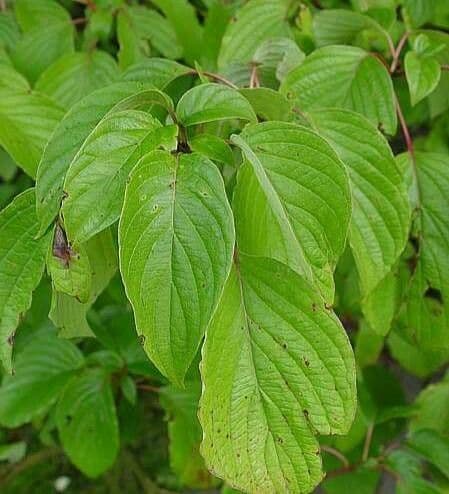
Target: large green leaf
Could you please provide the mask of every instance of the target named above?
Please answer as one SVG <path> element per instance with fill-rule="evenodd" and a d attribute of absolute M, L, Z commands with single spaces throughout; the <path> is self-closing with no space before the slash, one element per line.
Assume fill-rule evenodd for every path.
<path fill-rule="evenodd" d="M 84 361 L 81 353 L 72 343 L 58 338 L 52 333 L 45 332 L 33 336 L 23 350 L 18 354 L 15 364 L 15 374 L 11 376 L 5 376 L 0 389 L 0 424 L 10 427 L 17 427 L 41 415 L 55 402 L 60 392 L 76 370 L 82 366 Z"/>
<path fill-rule="evenodd" d="M 196 124 L 228 119 L 241 119 L 253 122 L 258 121 L 249 101 L 236 90 L 225 86 L 213 83 L 207 83 L 195 87 L 186 92 L 182 97 L 179 102 L 176 110 L 179 121 L 185 126 L 195 125 Z"/>
<path fill-rule="evenodd" d="M 35 86 L 36 90 L 48 95 L 59 104 L 65 108 L 69 108 L 93 91 L 114 82 L 118 77 L 118 70 L 117 65 L 112 57 L 106 53 L 101 51 L 95 51 L 88 53 L 75 53 L 66 55 L 60 58 L 45 71 L 38 79 Z"/>
<path fill-rule="evenodd" d="M 104 118 L 86 140 L 74 159 L 67 173 L 64 185 L 65 196 L 61 210 L 69 241 L 75 244 L 81 244 L 116 221 L 120 213 L 127 179 L 130 171 L 141 157 L 160 144 L 164 129 L 156 119 L 147 113 L 137 110 L 127 110 L 112 113 Z"/>
<path fill-rule="evenodd" d="M 0 70 L 0 143 L 18 164 L 32 177 L 36 176 L 37 167 L 45 146 L 55 128 L 64 115 L 63 110 L 47 97 L 27 88 L 22 80 L 17 79 L 13 87 L 2 87 L 2 81 L 7 79 L 11 82 L 17 73 L 12 70 Z"/>
<path fill-rule="evenodd" d="M 267 122 L 245 128 L 241 136 L 232 136 L 233 141 L 243 149 L 246 162 L 240 169 L 234 196 L 234 208 L 240 248 L 244 253 L 272 257 L 287 264 L 295 270 L 309 278 L 317 281 L 326 299 L 330 301 L 333 297 L 333 271 L 337 261 L 344 248 L 351 210 L 350 191 L 346 170 L 334 151 L 326 141 L 307 128 L 288 123 Z"/>
<path fill-rule="evenodd" d="M 195 355 L 227 276 L 233 251 L 234 235 L 232 216 L 226 197 L 222 180 L 216 166 L 206 158 L 196 154 L 174 156 L 162 151 L 155 151 L 143 158 L 134 169 L 126 190 L 125 200 L 119 227 L 120 268 L 128 296 L 133 306 L 138 333 L 143 335 L 145 350 L 161 372 L 177 384 L 182 384 L 186 372 Z"/>
<path fill-rule="evenodd" d="M 323 478 L 319 446 L 315 434 L 346 434 L 354 418 L 356 405 L 355 386 L 355 365 L 349 341 L 339 321 L 308 282 L 286 266 L 274 260 L 240 255 L 227 281 L 222 297 L 207 331 L 201 367 L 203 387 L 199 416 L 204 433 L 202 451 L 210 470 L 236 488 L 251 493 L 268 492 L 310 492 Z"/>
<path fill-rule="evenodd" d="M 155 57 L 147 59 L 128 68 L 122 75 L 123 80 L 140 82 L 145 83 L 160 89 L 164 89 L 169 83 L 182 76 L 193 72 L 191 69 L 174 61 Z"/>
<path fill-rule="evenodd" d="M 74 28 L 69 14 L 63 7 L 53 0 L 16 0 L 15 5 L 15 11 L 20 26 L 24 33 L 15 46 L 12 55 L 15 66 L 33 83 L 43 71 L 64 54 L 74 51 Z"/>
<path fill-rule="evenodd" d="M 36 205 L 37 213 L 40 223 L 40 233 L 44 233 L 58 213 L 63 194 L 63 186 L 65 175 L 82 144 L 106 114 L 119 101 L 134 94 L 143 88 L 138 82 L 124 82 L 111 85 L 92 93 L 72 107 L 57 127 L 44 152 L 37 172 L 36 195 Z"/>
<path fill-rule="evenodd" d="M 270 39 L 290 36 L 290 29 L 286 20 L 286 16 L 289 4 L 288 0 L 249 0 L 246 5 L 239 9 L 235 18 L 231 18 L 223 38 L 218 60 L 218 64 L 221 68 L 233 62 L 249 62 L 260 44 Z"/>
<path fill-rule="evenodd" d="M 7 371 L 12 372 L 12 362 L 11 358 L 14 341 L 14 334 L 21 315 L 30 307 L 32 295 L 42 276 L 45 264 L 45 259 L 50 240 L 50 235 L 46 235 L 38 240 L 35 239 L 38 229 L 38 224 L 35 212 L 35 198 L 34 189 L 30 189 L 17 196 L 0 214 L 0 353 L 0 360 Z"/>
<path fill-rule="evenodd" d="M 405 317 L 408 330 L 415 340 L 426 348 L 435 350 L 449 347 L 449 273 L 449 258 L 447 254 L 449 247 L 449 218 L 446 213 L 449 209 L 449 160 L 446 154 L 416 152 L 413 159 L 406 155 L 400 157 L 401 166 L 408 166 L 409 173 L 413 175 L 413 181 L 411 189 L 411 197 L 417 212 L 412 232 L 415 238 L 416 249 L 412 272 L 413 276 L 407 296 L 408 300 L 405 310 Z"/>
<path fill-rule="evenodd" d="M 371 293 L 381 281 L 391 270 L 406 245 L 408 234 L 410 214 L 405 180 L 394 159 L 388 143 L 379 131 L 361 115 L 343 110 L 325 110 L 313 112 L 310 117 L 314 125 L 323 137 L 327 139 L 348 169 L 353 202 L 349 240 L 359 274 L 359 283 L 364 297 Z"/>
<path fill-rule="evenodd" d="M 85 474 L 90 477 L 96 477 L 111 467 L 115 460 L 119 449 L 119 433 L 115 405 L 109 376 L 101 369 L 90 369 L 72 379 L 66 387 L 62 396 L 57 405 L 56 421 L 60 437 L 64 450 L 72 462 Z"/>
<path fill-rule="evenodd" d="M 281 91 L 296 102 L 300 109 L 304 111 L 333 107 L 344 108 L 355 111 L 364 115 L 376 125 L 381 125 L 385 132 L 389 134 L 395 134 L 397 122 L 392 81 L 386 68 L 375 56 L 357 47 L 345 46 L 328 46 L 315 51 L 299 66 L 288 74 L 281 86 Z"/>

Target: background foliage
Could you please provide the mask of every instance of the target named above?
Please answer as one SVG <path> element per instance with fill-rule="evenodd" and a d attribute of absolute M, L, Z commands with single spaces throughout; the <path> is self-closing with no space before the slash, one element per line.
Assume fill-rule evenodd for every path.
<path fill-rule="evenodd" d="M 237 492 L 288 492 L 433 494 L 449 492 L 449 29 L 448 0 L 0 0 L 0 375 L 0 492 L 5 493 L 102 493 Z"/>

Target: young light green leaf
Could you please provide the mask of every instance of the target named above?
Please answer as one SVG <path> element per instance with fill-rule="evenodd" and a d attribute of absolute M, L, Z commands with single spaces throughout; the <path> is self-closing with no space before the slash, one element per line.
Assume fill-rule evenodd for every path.
<path fill-rule="evenodd" d="M 8 427 L 17 427 L 29 421 L 47 411 L 50 406 L 55 402 L 62 389 L 77 369 L 81 368 L 84 362 L 81 352 L 70 342 L 57 338 L 54 333 L 43 332 L 45 333 L 35 335 L 18 355 L 15 364 L 15 374 L 11 376 L 5 376 L 0 389 L 0 423 Z"/>
<path fill-rule="evenodd" d="M 405 60 L 405 71 L 410 93 L 411 102 L 413 106 L 415 105 L 435 90 L 440 80 L 441 74 L 441 67 L 439 62 L 434 57 L 422 55 L 414 51 L 410 51 L 406 53 Z"/>
<path fill-rule="evenodd" d="M 363 297 L 367 297 L 388 274 L 404 249 L 407 241 L 410 217 L 410 213 L 405 182 L 386 140 L 374 126 L 362 116 L 345 110 L 324 110 L 312 112 L 310 116 L 318 132 L 329 142 L 348 169 L 353 203 L 349 240 L 359 274 L 359 281 Z"/>
<path fill-rule="evenodd" d="M 24 33 L 15 46 L 11 56 L 17 69 L 27 77 L 31 82 L 35 82 L 41 73 L 61 56 L 74 51 L 74 28 L 69 13 L 59 4 L 51 0 L 16 0 L 15 11 L 19 23 Z"/>
<path fill-rule="evenodd" d="M 113 112 L 102 120 L 95 130 L 91 133 L 74 159 L 67 173 L 64 185 L 65 197 L 61 211 L 64 219 L 64 223 L 69 241 L 75 245 L 83 243 L 115 222 L 119 217 L 128 176 L 131 170 L 141 157 L 163 143 L 166 129 L 157 120 L 147 113 L 136 110 Z M 173 135 L 169 127 L 169 138 Z"/>
<path fill-rule="evenodd" d="M 143 157 L 133 170 L 126 192 L 119 228 L 120 268 L 128 296 L 133 306 L 138 334 L 143 335 L 145 350 L 161 372 L 177 384 L 182 384 L 186 372 L 195 355 L 204 332 L 219 297 L 230 266 L 234 241 L 232 214 L 226 197 L 223 183 L 217 168 L 213 163 L 197 154 L 192 154 L 175 157 L 164 151 L 155 151 Z"/>
<path fill-rule="evenodd" d="M 238 11 L 236 17 L 232 18 L 225 32 L 218 60 L 219 67 L 223 67 L 228 65 L 232 62 L 241 62 L 245 63 L 250 61 L 257 49 L 263 42 L 273 38 L 291 37 L 291 33 L 286 18 L 289 2 L 285 0 L 251 0 Z"/>
<path fill-rule="evenodd" d="M 197 417 L 198 403 L 201 392 L 201 382 L 188 382 L 185 389 L 181 389 L 170 386 L 161 389 L 159 395 L 161 404 L 167 414 L 169 422 L 168 426 L 170 463 L 172 469 L 176 474 L 181 486 L 186 486 L 190 488 L 206 489 L 214 487 L 218 480 L 213 478 L 207 470 L 199 451 L 202 437 L 202 431 Z"/>
<path fill-rule="evenodd" d="M 13 200 L 5 209 L 0 212 L 0 352 L 0 361 L 8 372 L 12 372 L 12 353 L 14 341 L 14 335 L 21 315 L 31 306 L 32 293 L 38 284 L 44 271 L 45 259 L 51 236 L 47 235 L 36 240 L 38 224 L 35 212 L 35 198 L 34 189 L 28 189 Z"/>
<path fill-rule="evenodd" d="M 179 120 L 184 126 L 188 126 L 202 123 L 228 119 L 240 119 L 252 122 L 256 122 L 257 118 L 248 100 L 240 94 L 237 90 L 221 85 L 213 83 L 208 83 L 197 86 L 191 89 L 184 94 L 178 103 L 176 111 Z"/>
<path fill-rule="evenodd" d="M 65 175 L 82 144 L 106 114 L 121 100 L 142 90 L 142 84 L 137 82 L 122 82 L 103 88 L 92 93 L 72 107 L 57 127 L 44 152 L 37 172 L 36 187 L 36 209 L 40 224 L 40 233 L 43 234 L 47 229 L 58 213 L 63 194 L 63 186 Z"/>
<path fill-rule="evenodd" d="M 327 301 L 333 300 L 333 273 L 336 263 L 344 248 L 351 211 L 351 201 L 347 174 L 343 164 L 327 142 L 311 130 L 289 123 L 267 122 L 246 127 L 240 136 L 232 136 L 233 142 L 242 148 L 247 162 L 239 170 L 233 205 L 240 247 L 243 253 L 271 257 L 285 263 L 304 276 L 317 282 Z"/>
<path fill-rule="evenodd" d="M 189 146 L 193 151 L 203 155 L 211 160 L 232 166 L 235 166 L 234 156 L 231 147 L 222 139 L 214 134 L 201 133 L 188 141 Z"/>
<path fill-rule="evenodd" d="M 45 146 L 52 133 L 64 114 L 63 110 L 48 98 L 25 87 L 10 88 L 0 87 L 0 143 L 20 167 L 31 177 L 35 177 L 39 161 Z"/>
<path fill-rule="evenodd" d="M 346 334 L 335 315 L 326 308 L 323 300 L 308 282 L 288 267 L 274 260 L 240 255 L 238 264 L 234 266 L 226 283 L 223 294 L 207 332 L 201 367 L 203 386 L 199 415 L 204 434 L 201 451 L 210 470 L 231 485 L 246 492 L 285 492 L 310 493 L 323 477 L 319 446 L 315 434 L 345 434 L 353 421 L 356 406 L 354 358 Z"/>
<path fill-rule="evenodd" d="M 118 79 L 118 68 L 116 63 L 112 57 L 108 54 L 98 50 L 87 53 L 74 53 L 63 56 L 43 72 L 35 84 L 35 89 L 49 96 L 60 105 L 67 109 L 71 107 L 80 100 L 95 90 L 108 85 Z"/>
<path fill-rule="evenodd" d="M 55 325 L 60 330 L 59 335 L 65 338 L 69 338 L 94 336 L 86 318 L 86 314 L 101 292 L 106 288 L 117 269 L 117 254 L 114 240 L 110 229 L 107 229 L 90 239 L 83 247 L 86 252 L 89 265 L 91 282 L 89 288 L 89 293 L 87 301 L 83 302 L 76 298 L 65 293 L 54 290 L 52 294 L 52 302 L 49 317 Z"/>
<path fill-rule="evenodd" d="M 384 131 L 391 135 L 395 134 L 397 122 L 392 81 L 386 68 L 375 56 L 357 47 L 345 46 L 328 46 L 315 51 L 298 67 L 288 74 L 281 86 L 281 91 L 296 102 L 302 111 L 334 107 L 349 109 L 364 115 L 376 125 L 381 125 Z"/>
<path fill-rule="evenodd" d="M 56 420 L 60 438 L 65 452 L 76 467 L 89 477 L 97 477 L 113 465 L 119 450 L 119 433 L 115 405 L 110 382 L 110 376 L 101 369 L 92 368 L 73 378 L 66 387 L 57 405 Z"/>

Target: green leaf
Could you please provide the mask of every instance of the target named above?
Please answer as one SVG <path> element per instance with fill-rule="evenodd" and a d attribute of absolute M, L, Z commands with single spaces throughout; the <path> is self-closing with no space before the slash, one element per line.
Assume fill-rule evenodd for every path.
<path fill-rule="evenodd" d="M 74 28 L 69 13 L 54 0 L 16 0 L 15 5 L 15 10 L 18 21 L 24 33 L 15 46 L 12 55 L 13 62 L 17 69 L 25 75 L 32 82 L 36 81 L 41 73 L 61 56 L 74 51 Z"/>
<path fill-rule="evenodd" d="M 81 302 L 86 302 L 89 298 L 91 287 L 92 275 L 91 268 L 87 252 L 83 245 L 79 246 L 76 252 L 68 243 L 65 233 L 59 225 L 56 225 L 53 241 L 52 250 L 49 252 L 47 260 L 47 268 L 52 280 L 54 289 L 76 298 Z"/>
<path fill-rule="evenodd" d="M 290 37 L 290 29 L 286 20 L 287 11 L 289 6 L 289 2 L 285 0 L 250 0 L 242 8 L 238 10 L 236 16 L 230 20 L 224 35 L 218 61 L 219 67 L 223 67 L 228 65 L 232 62 L 250 62 L 257 49 L 264 41 L 274 38 Z"/>
<path fill-rule="evenodd" d="M 6 11 L 2 11 L 0 14 L 0 46 L 7 49 L 11 49 L 15 46 L 18 41 L 20 37 L 20 32 L 16 20 L 14 16 L 11 12 Z"/>
<path fill-rule="evenodd" d="M 449 217 L 443 212 L 449 209 L 449 157 L 443 154 L 416 152 L 412 162 L 409 155 L 402 155 L 399 159 L 400 166 L 407 169 L 413 180 L 410 193 L 412 204 L 417 208 L 412 233 L 415 238 L 415 256 L 412 279 L 407 296 L 407 304 L 405 308 L 405 316 L 409 334 L 424 348 L 437 350 L 449 348 L 449 286 L 447 282 L 449 278 L 449 259 L 447 255 L 449 244 Z"/>
<path fill-rule="evenodd" d="M 68 239 L 75 245 L 83 243 L 112 224 L 118 219 L 122 205 L 127 178 L 131 170 L 140 158 L 161 143 L 162 129 L 160 122 L 147 113 L 136 110 L 127 110 L 112 113 L 104 118 L 86 140 L 71 164 L 66 176 L 64 187 L 65 197 L 63 201 L 62 212 Z"/>
<path fill-rule="evenodd" d="M 204 433 L 202 451 L 209 469 L 232 486 L 247 492 L 310 492 L 323 478 L 318 442 L 314 434 L 345 434 L 353 421 L 356 406 L 354 360 L 346 334 L 335 315 L 326 308 L 322 299 L 307 281 L 286 266 L 274 260 L 239 255 L 240 263 L 232 269 L 213 319 L 207 331 L 201 367 L 203 387 L 199 416 Z"/>
<path fill-rule="evenodd" d="M 285 263 L 306 277 L 315 280 L 328 301 L 333 299 L 333 273 L 336 263 L 344 248 L 351 210 L 350 192 L 347 174 L 342 163 L 327 142 L 309 129 L 288 123 L 269 122 L 246 127 L 241 136 L 232 136 L 233 142 L 243 149 L 246 162 L 239 170 L 233 205 L 240 248 L 246 254 L 271 257 Z"/>
<path fill-rule="evenodd" d="M 441 68 L 439 63 L 435 58 L 427 56 L 423 56 L 418 53 L 413 51 L 408 51 L 405 57 L 405 71 L 410 93 L 411 102 L 413 106 L 423 99 L 435 90 L 440 80 L 441 74 Z"/>
<path fill-rule="evenodd" d="M 280 93 L 269 88 L 260 87 L 251 89 L 247 88 L 241 89 L 239 91 L 250 103 L 254 111 L 258 117 L 264 120 L 269 120 L 286 121 L 291 120 L 291 114 L 292 104 Z"/>
<path fill-rule="evenodd" d="M 403 8 L 403 13 L 407 22 L 413 27 L 418 27 L 432 20 L 433 17 L 436 11 L 437 4 L 439 3 L 439 0 L 402 0 Z"/>
<path fill-rule="evenodd" d="M 164 14 L 176 33 L 178 42 L 183 48 L 183 58 L 191 65 L 201 60 L 203 47 L 202 42 L 202 34 L 203 30 L 196 15 L 195 8 L 186 0 L 153 0 L 153 4 L 157 6 Z M 159 24 L 158 29 L 160 30 Z"/>
<path fill-rule="evenodd" d="M 230 147 L 224 140 L 217 136 L 205 133 L 200 133 L 188 142 L 192 151 L 199 153 L 212 160 L 215 161 L 235 167 L 234 156 Z"/>
<path fill-rule="evenodd" d="M 352 112 L 340 110 L 313 111 L 311 118 L 316 129 L 332 146 L 348 169 L 353 205 L 350 227 L 349 241 L 359 274 L 359 281 L 363 297 L 367 297 L 391 271 L 405 247 L 408 237 L 410 215 L 407 192 L 404 178 L 394 159 L 387 141 L 377 129 L 362 116 Z"/>
<path fill-rule="evenodd" d="M 321 10 L 314 16 L 313 27 L 316 42 L 319 47 L 328 45 L 347 44 L 351 44 L 359 33 L 365 30 L 370 30 L 375 32 L 378 37 L 388 36 L 380 25 L 372 18 L 366 15 L 348 10 L 338 9 Z"/>
<path fill-rule="evenodd" d="M 123 73 L 122 80 L 139 82 L 147 84 L 162 90 L 172 82 L 180 77 L 191 73 L 192 69 L 171 60 L 159 58 L 150 58 L 146 60 L 130 67 Z"/>
<path fill-rule="evenodd" d="M 133 170 L 126 191 L 125 200 L 119 226 L 120 267 L 127 294 L 133 306 L 138 334 L 143 334 L 145 351 L 164 375 L 177 384 L 182 384 L 186 372 L 195 355 L 220 293 L 229 270 L 234 242 L 232 214 L 226 198 L 223 182 L 217 168 L 213 163 L 197 154 L 182 155 L 175 158 L 167 152 L 155 151 L 144 157 Z"/>
<path fill-rule="evenodd" d="M 42 155 L 44 148 L 58 123 L 62 118 L 64 114 L 63 110 L 48 98 L 25 87 L 21 87 L 16 89 L 0 87 L 0 143 L 20 167 L 31 177 L 35 177 L 39 161 Z"/>
<path fill-rule="evenodd" d="M 10 463 L 16 463 L 20 461 L 26 454 L 27 444 L 23 441 L 13 443 L 5 444 L 0 445 L 0 461 L 7 461 Z"/>
<path fill-rule="evenodd" d="M 449 439 L 442 436 L 433 430 L 420 430 L 412 435 L 408 441 L 408 444 L 416 451 L 420 454 L 429 462 L 435 466 L 449 479 Z"/>
<path fill-rule="evenodd" d="M 180 389 L 173 386 L 161 388 L 159 395 L 161 404 L 167 414 L 169 422 L 168 426 L 170 465 L 179 480 L 180 485 L 192 488 L 207 489 L 215 486 L 218 482 L 208 472 L 199 451 L 202 438 L 202 431 L 198 420 L 197 411 L 201 390 L 200 382 L 188 382 L 185 389 Z"/>
<path fill-rule="evenodd" d="M 11 376 L 5 376 L 0 387 L 0 423 L 8 427 L 17 427 L 45 413 L 56 400 L 60 392 L 77 369 L 81 368 L 84 362 L 82 354 L 72 343 L 58 338 L 52 333 L 45 332 L 33 336 L 25 347 L 17 356 L 15 364 L 15 374 Z"/>
<path fill-rule="evenodd" d="M 36 205 L 37 215 L 41 224 L 40 229 L 41 234 L 45 232 L 58 213 L 63 194 L 63 186 L 65 175 L 82 144 L 106 114 L 121 100 L 136 93 L 142 89 L 142 85 L 135 82 L 116 83 L 92 93 L 72 107 L 57 127 L 44 152 L 37 172 L 36 189 Z"/>
<path fill-rule="evenodd" d="M 357 47 L 345 46 L 328 46 L 315 51 L 298 67 L 288 74 L 281 86 L 281 91 L 296 102 L 299 108 L 303 111 L 334 107 L 349 109 L 364 115 L 376 125 L 380 125 L 387 134 L 395 135 L 397 122 L 392 81 L 386 68 L 375 56 Z"/>
<path fill-rule="evenodd" d="M 179 121 L 185 126 L 195 125 L 196 124 L 228 119 L 240 119 L 255 122 L 257 118 L 248 100 L 240 94 L 237 90 L 222 85 L 211 83 L 197 86 L 191 89 L 184 94 L 178 103 L 176 111 Z"/>
<path fill-rule="evenodd" d="M 29 189 L 16 197 L 5 209 L 0 212 L 0 349 L 0 361 L 8 372 L 12 372 L 12 362 L 11 358 L 14 341 L 14 334 L 21 316 L 31 306 L 32 293 L 37 286 L 43 274 L 45 263 L 45 259 L 50 240 L 50 235 L 46 235 L 38 240 L 35 239 L 38 228 L 38 224 L 35 213 L 35 198 L 34 189 Z"/>
<path fill-rule="evenodd" d="M 102 291 L 106 288 L 117 269 L 117 254 L 114 240 L 110 228 L 91 238 L 82 248 L 87 255 L 86 263 L 88 263 L 90 273 L 86 275 L 91 281 L 89 287 L 89 292 L 87 300 L 84 303 L 78 299 L 65 293 L 55 290 L 53 291 L 51 308 L 49 316 L 56 327 L 60 329 L 59 336 L 67 338 L 84 337 L 93 335 L 86 318 L 86 314 Z"/>
<path fill-rule="evenodd" d="M 120 68 L 123 70 L 129 66 L 139 62 L 146 56 L 150 54 L 144 52 L 145 44 L 138 38 L 138 34 L 133 25 L 131 19 L 127 14 L 127 10 L 120 10 L 117 16 L 117 39 L 119 46 L 119 50 L 117 56 Z M 148 52 L 148 45 L 147 47 L 146 46 Z"/>
<path fill-rule="evenodd" d="M 35 89 L 49 96 L 60 105 L 67 109 L 71 107 L 80 100 L 95 90 L 108 85 L 115 81 L 118 77 L 118 70 L 117 65 L 113 58 L 108 54 L 101 51 L 97 50 L 89 53 L 74 53 L 63 56 L 48 68 L 39 78 L 36 83 Z"/>
<path fill-rule="evenodd" d="M 56 420 L 60 438 L 65 452 L 76 467 L 89 477 L 97 477 L 111 467 L 115 461 L 119 448 L 119 433 L 115 405 L 111 387 L 110 378 L 102 369 L 89 369 L 74 378 L 68 383 L 57 405 Z"/>

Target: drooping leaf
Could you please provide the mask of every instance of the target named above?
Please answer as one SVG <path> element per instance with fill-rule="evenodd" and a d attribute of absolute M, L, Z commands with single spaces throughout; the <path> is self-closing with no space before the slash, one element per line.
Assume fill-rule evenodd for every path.
<path fill-rule="evenodd" d="M 119 433 L 115 405 L 109 375 L 102 369 L 92 368 L 73 378 L 66 387 L 57 405 L 56 420 L 60 438 L 65 452 L 73 463 L 86 475 L 90 477 L 97 477 L 113 465 L 119 449 Z"/>
<path fill-rule="evenodd" d="M 260 44 L 269 39 L 273 38 L 290 37 L 290 30 L 286 18 L 289 2 L 285 0 L 251 0 L 239 10 L 235 18 L 231 18 L 230 22 L 225 32 L 218 60 L 219 67 L 224 67 L 228 65 L 232 62 L 249 62 Z"/>
<path fill-rule="evenodd" d="M 315 51 L 299 66 L 288 74 L 281 86 L 281 91 L 296 102 L 299 108 L 303 111 L 335 107 L 348 109 L 363 114 L 376 125 L 381 125 L 385 132 L 389 134 L 395 134 L 397 122 L 392 81 L 386 68 L 375 56 L 357 47 L 345 46 L 328 46 Z"/>
<path fill-rule="evenodd" d="M 175 157 L 164 151 L 154 151 L 143 158 L 133 170 L 126 192 L 124 205 L 119 226 L 120 268 L 128 296 L 133 306 L 138 333 L 144 337 L 144 349 L 162 373 L 178 384 L 182 383 L 186 372 L 193 359 L 219 296 L 228 272 L 232 254 L 234 238 L 232 215 L 226 197 L 222 180 L 215 165 L 198 154 L 192 154 Z"/>
<path fill-rule="evenodd" d="M 15 11 L 18 22 L 24 33 L 15 46 L 12 55 L 13 62 L 17 69 L 25 75 L 31 82 L 35 82 L 41 73 L 61 56 L 74 51 L 74 28 L 69 14 L 59 3 L 52 0 L 16 0 L 15 5 Z"/>
<path fill-rule="evenodd" d="M 416 210 L 412 233 L 415 239 L 415 259 L 412 263 L 412 279 L 407 295 L 407 303 L 404 309 L 405 324 L 410 335 L 424 348 L 436 350 L 449 348 L 449 283 L 449 259 L 447 255 L 449 244 L 449 217 L 443 212 L 449 209 L 449 158 L 444 154 L 417 152 L 413 158 L 405 154 L 399 158 L 400 166 L 407 170 L 412 177 L 412 183 L 410 192 L 412 203 Z"/>
<path fill-rule="evenodd" d="M 70 342 L 57 338 L 54 333 L 43 332 L 42 334 L 35 335 L 18 355 L 15 364 L 15 374 L 11 376 L 5 376 L 0 387 L 0 424 L 10 427 L 17 427 L 44 413 L 56 400 L 60 392 L 77 369 L 81 368 L 84 361 L 81 352 Z"/>
<path fill-rule="evenodd" d="M 276 91 L 269 88 L 260 87 L 251 89 L 247 88 L 240 89 L 239 91 L 251 104 L 257 116 L 264 120 L 288 121 L 292 119 L 291 114 L 292 104 L 283 95 Z"/>
<path fill-rule="evenodd" d="M 156 119 L 147 113 L 136 110 L 127 110 L 112 113 L 104 118 L 86 140 L 74 159 L 67 173 L 64 185 L 65 198 L 63 202 L 62 213 L 69 241 L 75 244 L 81 244 L 110 225 L 118 219 L 122 205 L 126 181 L 131 170 L 140 158 L 160 144 L 164 129 Z"/>
<path fill-rule="evenodd" d="M 15 162 L 23 168 L 30 177 L 35 177 L 38 164 L 46 144 L 64 113 L 62 109 L 47 97 L 31 90 L 20 80 L 20 86 L 15 82 L 13 87 L 2 87 L 2 81 L 7 79 L 11 82 L 11 76 L 15 78 L 17 73 L 11 69 L 6 73 L 0 70 L 0 145 L 11 155 Z"/>
<path fill-rule="evenodd" d="M 35 85 L 35 89 L 49 96 L 60 105 L 68 109 L 91 92 L 114 82 L 118 77 L 118 71 L 117 64 L 111 56 L 104 52 L 97 50 L 90 53 L 74 53 L 63 56 L 42 73 Z"/>
<path fill-rule="evenodd" d="M 30 189 L 17 196 L 7 207 L 0 212 L 0 350 L 0 361 L 8 372 L 12 372 L 12 353 L 14 341 L 14 334 L 21 316 L 31 305 L 32 293 L 37 286 L 43 274 L 45 263 L 45 259 L 50 240 L 50 234 L 36 240 L 38 223 L 35 212 L 35 198 L 34 189 Z"/>
<path fill-rule="evenodd" d="M 179 102 L 176 110 L 179 120 L 184 126 L 188 126 L 202 123 L 228 119 L 241 119 L 253 122 L 258 120 L 248 100 L 244 97 L 236 90 L 222 85 L 211 83 L 207 83 L 195 87 L 186 92 L 182 97 Z"/>
<path fill-rule="evenodd" d="M 102 119 L 114 106 L 119 101 L 134 94 L 142 89 L 142 85 L 136 82 L 124 82 L 111 85 L 92 93 L 72 107 L 57 127 L 44 152 L 37 172 L 36 187 L 36 209 L 40 224 L 40 233 L 44 233 L 58 213 L 63 194 L 63 186 L 65 175 L 82 144 Z"/>
<path fill-rule="evenodd" d="M 207 331 L 201 367 L 203 387 L 199 416 L 204 433 L 202 451 L 209 469 L 235 487 L 247 492 L 310 492 L 323 477 L 319 447 L 315 434 L 347 433 L 355 413 L 355 374 L 353 356 L 346 335 L 337 318 L 326 308 L 322 299 L 307 281 L 286 266 L 274 260 L 240 255 L 238 264 L 232 269 L 211 324 Z"/>
<path fill-rule="evenodd" d="M 337 260 L 344 248 L 350 216 L 351 204 L 348 178 L 343 165 L 328 143 L 311 130 L 289 123 L 267 122 L 245 128 L 241 136 L 232 136 L 233 141 L 243 149 L 246 162 L 239 171 L 233 205 L 240 247 L 244 253 L 271 257 L 287 264 L 301 274 L 316 281 L 328 302 L 333 298 L 333 273 Z"/>
<path fill-rule="evenodd" d="M 310 117 L 319 132 L 332 146 L 348 169 L 353 202 L 349 240 L 359 274 L 359 281 L 363 297 L 367 298 L 392 269 L 406 245 L 408 234 L 410 213 L 405 181 L 395 161 L 387 141 L 375 127 L 363 117 L 355 113 L 343 110 L 325 110 L 313 112 Z M 390 300 L 394 300 L 393 293 Z"/>
<path fill-rule="evenodd" d="M 201 386 L 199 382 L 188 382 L 185 389 L 181 389 L 170 386 L 162 388 L 159 395 L 161 404 L 166 411 L 169 420 L 168 431 L 170 442 L 169 448 L 171 468 L 176 474 L 181 486 L 206 489 L 212 487 L 217 484 L 217 480 L 212 477 L 207 470 L 199 451 L 202 436 L 202 432 L 197 415 L 198 402 L 201 394 Z"/>

